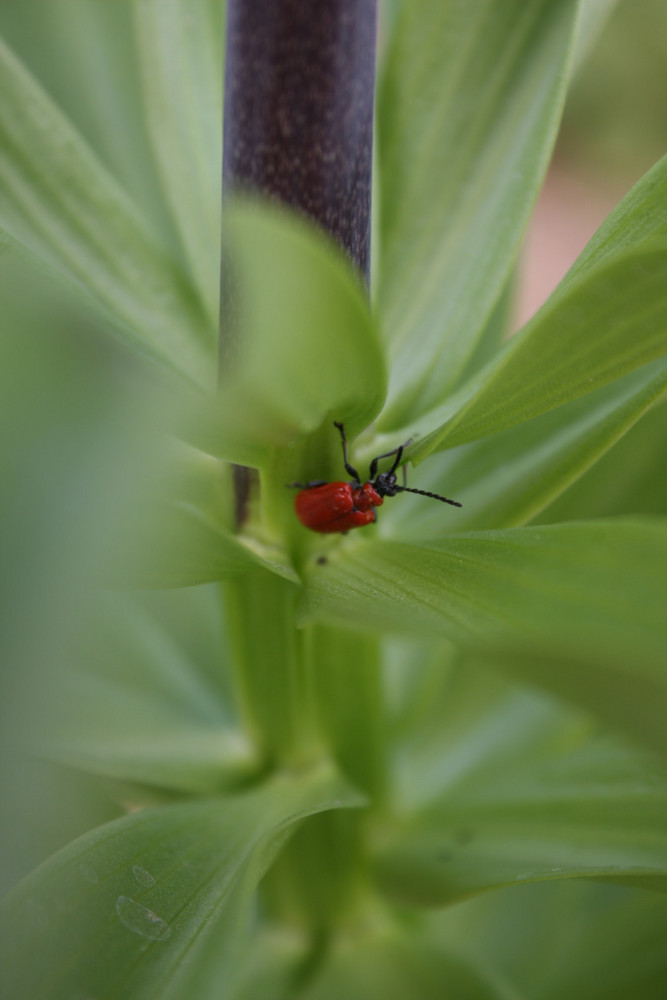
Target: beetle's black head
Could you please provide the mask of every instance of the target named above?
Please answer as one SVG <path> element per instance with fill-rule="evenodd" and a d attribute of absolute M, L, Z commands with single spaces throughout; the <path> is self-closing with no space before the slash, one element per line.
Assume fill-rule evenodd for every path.
<path fill-rule="evenodd" d="M 397 484 L 397 478 L 395 472 L 391 471 L 385 473 L 381 473 L 377 475 L 372 484 L 376 491 L 381 496 L 394 496 L 401 491 Z"/>

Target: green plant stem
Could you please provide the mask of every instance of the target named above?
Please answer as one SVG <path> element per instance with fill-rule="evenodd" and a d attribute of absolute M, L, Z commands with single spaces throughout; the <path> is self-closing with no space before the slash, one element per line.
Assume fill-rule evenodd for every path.
<path fill-rule="evenodd" d="M 375 637 L 321 626 L 305 628 L 307 656 L 313 664 L 314 685 L 317 699 L 318 724 L 342 770 L 358 787 L 368 793 L 376 806 L 384 797 L 386 776 L 385 735 L 384 727 L 385 709 L 378 642 Z"/>
<path fill-rule="evenodd" d="M 349 255 L 368 285 L 370 273 L 370 233 L 377 0 L 330 0 L 325 4 L 304 4 L 299 0 L 229 0 L 227 7 L 222 187 L 224 197 L 235 191 L 263 194 L 300 210 L 322 226 Z M 223 251 L 221 285 L 220 364 L 224 367 L 232 358 L 238 333 L 235 328 L 233 275 L 229 275 L 227 256 Z M 235 471 L 237 522 L 241 526 L 246 514 L 250 484 L 247 471 Z"/>
<path fill-rule="evenodd" d="M 305 4 L 300 0 L 228 0 L 223 160 L 223 197 L 234 191 L 264 194 L 300 210 L 324 228 L 347 253 L 368 285 L 370 268 L 370 224 L 375 58 L 376 0 L 333 0 L 320 4 Z M 327 753 L 358 786 L 373 795 L 382 794 L 384 766 L 381 735 L 381 691 L 376 644 L 354 642 L 345 633 L 317 628 L 298 631 L 293 626 L 297 587 L 285 581 L 258 571 L 226 588 L 230 634 L 235 647 L 235 673 L 242 715 L 268 766 L 306 766 Z M 283 916 L 304 917 L 314 933 L 314 944 L 350 905 L 363 857 L 362 819 L 356 814 L 305 824 L 295 845 L 279 861 L 271 880 L 277 891 L 265 890 Z M 257 523 L 247 505 L 248 476 L 244 470 L 235 475 L 238 522 L 250 513 L 249 530 L 289 539 L 292 559 L 299 568 L 311 557 L 313 540 L 297 524 L 286 482 L 313 478 L 304 472 L 316 464 L 314 456 L 302 452 L 263 471 Z M 235 328 L 233 275 L 223 270 L 220 354 L 222 368 L 231 361 L 241 332 Z M 325 444 L 317 464 L 330 452 Z"/>
<path fill-rule="evenodd" d="M 312 764 L 325 754 L 317 732 L 310 664 L 304 654 L 303 634 L 293 627 L 294 608 L 298 593 L 296 586 L 267 571 L 261 570 L 244 575 L 224 587 L 229 636 L 234 650 L 233 667 L 240 710 L 246 729 L 268 767 L 303 767 Z"/>

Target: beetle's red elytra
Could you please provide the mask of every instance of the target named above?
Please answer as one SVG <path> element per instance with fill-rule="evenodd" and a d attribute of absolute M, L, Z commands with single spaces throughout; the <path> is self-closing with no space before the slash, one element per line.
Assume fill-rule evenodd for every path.
<path fill-rule="evenodd" d="M 333 422 L 341 437 L 345 469 L 352 478 L 349 482 L 335 482 L 315 481 L 304 484 L 294 483 L 289 485 L 299 488 L 300 492 L 295 496 L 295 511 L 301 524 L 317 533 L 344 533 L 352 529 L 374 523 L 377 517 L 376 508 L 382 505 L 385 496 L 393 496 L 401 492 L 410 492 L 438 500 L 460 508 L 461 503 L 430 492 L 398 485 L 396 474 L 406 444 L 374 458 L 370 465 L 369 479 L 363 483 L 356 469 L 348 462 L 347 441 L 342 423 Z M 386 473 L 376 473 L 380 459 L 395 456 L 392 466 Z"/>

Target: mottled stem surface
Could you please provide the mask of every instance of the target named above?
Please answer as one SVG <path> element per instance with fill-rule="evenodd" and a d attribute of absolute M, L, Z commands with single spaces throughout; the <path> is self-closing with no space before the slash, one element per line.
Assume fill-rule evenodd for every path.
<path fill-rule="evenodd" d="M 376 16 L 376 0 L 228 0 L 224 130 L 223 191 L 239 189 L 261 192 L 303 211 L 328 231 L 343 247 L 368 282 L 370 258 L 370 221 Z"/>

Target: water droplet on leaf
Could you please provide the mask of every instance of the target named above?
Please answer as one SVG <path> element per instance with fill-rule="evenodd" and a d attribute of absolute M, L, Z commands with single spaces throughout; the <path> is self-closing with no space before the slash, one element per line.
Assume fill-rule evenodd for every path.
<path fill-rule="evenodd" d="M 144 886 L 149 887 L 153 886 L 155 883 L 155 878 L 150 872 L 141 866 L 135 864 L 132 869 L 135 878 L 137 882 Z"/>
<path fill-rule="evenodd" d="M 128 929 L 137 934 L 155 941 L 164 941 L 171 935 L 171 929 L 168 923 L 152 911 L 126 896 L 119 896 L 116 902 L 116 912 L 120 920 Z"/>

